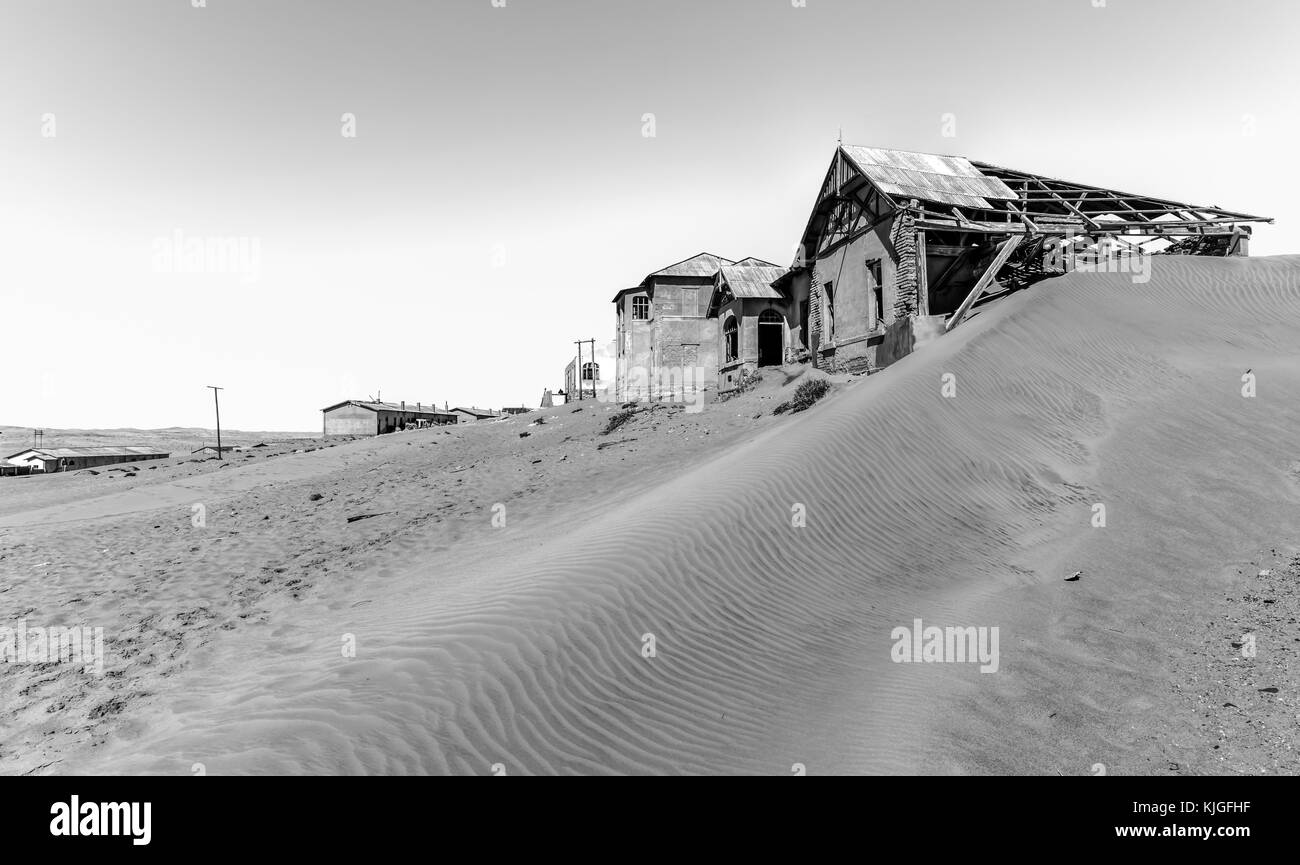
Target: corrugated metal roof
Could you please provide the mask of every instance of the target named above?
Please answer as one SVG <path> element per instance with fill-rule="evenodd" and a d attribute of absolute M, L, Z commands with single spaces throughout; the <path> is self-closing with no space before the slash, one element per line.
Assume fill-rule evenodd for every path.
<path fill-rule="evenodd" d="M 12 459 L 21 455 L 29 453 L 47 458 L 61 458 L 111 456 L 169 456 L 169 452 L 154 447 L 138 446 L 87 446 L 83 447 L 27 448 L 5 459 Z"/>
<path fill-rule="evenodd" d="M 329 411 L 347 405 L 353 405 L 369 409 L 376 412 L 385 411 L 414 414 L 429 415 L 446 415 L 452 412 L 436 409 L 436 405 L 428 405 L 418 409 L 416 403 L 409 403 L 403 408 L 400 403 L 363 401 L 359 400 L 345 400 L 345 401 L 326 407 L 321 411 Z"/>
<path fill-rule="evenodd" d="M 479 418 L 497 417 L 501 415 L 489 409 L 480 409 L 468 407 L 456 407 L 451 411 L 456 412 L 461 412 L 473 415 Z"/>
<path fill-rule="evenodd" d="M 748 257 L 736 262 L 736 266 L 753 266 L 776 267 L 780 267 L 777 264 L 752 257 Z"/>
<path fill-rule="evenodd" d="M 649 274 L 646 278 L 646 282 L 655 277 L 711 277 L 715 275 L 721 266 L 735 264 L 731 260 L 707 253 L 701 253 L 690 258 Z"/>
<path fill-rule="evenodd" d="M 883 192 L 898 199 L 916 199 L 934 202 L 988 208 L 992 206 L 987 199 L 1016 200 L 1017 196 L 1002 180 L 983 174 L 966 158 L 845 144 L 842 149 L 864 175 Z"/>
<path fill-rule="evenodd" d="M 785 273 L 786 269 L 778 266 L 751 266 L 725 266 L 721 268 L 721 282 L 736 298 L 755 298 L 782 299 L 782 294 L 770 285 Z"/>

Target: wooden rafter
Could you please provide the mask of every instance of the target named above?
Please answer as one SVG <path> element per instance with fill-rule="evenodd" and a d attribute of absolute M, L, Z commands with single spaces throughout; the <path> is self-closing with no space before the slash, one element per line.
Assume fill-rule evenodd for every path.
<path fill-rule="evenodd" d="M 992 262 L 980 277 L 971 291 L 945 325 L 945 332 L 949 332 L 961 322 L 974 304 L 987 290 L 999 271 L 1022 241 L 1022 236 L 1014 235 L 1002 241 Z"/>

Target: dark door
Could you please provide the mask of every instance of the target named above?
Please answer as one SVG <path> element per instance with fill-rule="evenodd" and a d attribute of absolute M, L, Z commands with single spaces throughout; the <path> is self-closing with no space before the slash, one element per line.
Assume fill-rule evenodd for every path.
<path fill-rule="evenodd" d="M 760 315 L 758 325 L 758 360 L 759 366 L 775 366 L 783 363 L 783 319 L 780 314 L 773 310 L 766 310 Z"/>

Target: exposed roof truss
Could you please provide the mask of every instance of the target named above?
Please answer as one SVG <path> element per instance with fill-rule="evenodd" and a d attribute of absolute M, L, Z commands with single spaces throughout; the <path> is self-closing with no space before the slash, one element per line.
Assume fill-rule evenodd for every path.
<path fill-rule="evenodd" d="M 993 235 L 1017 234 L 1045 236 L 1109 235 L 1152 253 L 1144 244 L 1157 240 L 1177 245 L 1181 240 L 1209 235 L 1249 234 L 1249 223 L 1273 223 L 1273 219 L 1207 205 L 1196 205 L 1073 182 L 975 161 L 966 163 L 1013 193 L 1013 197 L 984 195 L 978 204 L 954 204 L 951 197 L 936 193 L 934 201 L 915 198 L 904 201 L 881 190 L 842 147 L 837 149 L 806 226 L 794 264 L 798 267 L 875 227 L 901 206 L 913 210 L 919 228 Z M 918 156 L 899 152 L 899 160 Z M 1201 248 L 1197 240 L 1184 248 Z"/>

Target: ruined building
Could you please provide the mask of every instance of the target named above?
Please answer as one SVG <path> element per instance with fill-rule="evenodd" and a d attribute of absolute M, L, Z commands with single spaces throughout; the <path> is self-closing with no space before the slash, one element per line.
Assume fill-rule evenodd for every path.
<path fill-rule="evenodd" d="M 1119 261 L 1149 253 L 1246 254 L 1251 222 L 1272 222 L 1267 218 L 1115 191 L 949 156 L 841 145 L 835 153 L 801 239 L 795 264 L 776 284 L 784 297 L 793 344 L 787 358 L 805 350 L 815 366 L 832 371 L 859 371 L 885 366 L 924 342 L 958 325 L 974 306 L 1060 272 L 1079 259 Z"/>
<path fill-rule="evenodd" d="M 617 362 L 615 390 L 618 399 L 680 399 L 683 391 L 664 371 L 693 367 L 706 370 L 694 387 L 724 391 L 735 388 L 746 370 L 804 360 L 830 372 L 862 372 L 884 367 L 956 326 L 979 305 L 1075 267 L 1122 270 L 1150 254 L 1246 255 L 1253 223 L 1273 222 L 1270 218 L 1122 192 L 949 156 L 840 144 L 834 154 L 789 268 L 750 258 L 735 263 L 705 252 L 647 276 L 640 285 L 615 295 Z"/>
<path fill-rule="evenodd" d="M 719 321 L 711 309 L 718 273 L 724 267 L 736 269 L 756 268 L 782 270 L 772 263 L 749 258 L 737 262 L 708 253 L 702 253 L 647 275 L 639 286 L 620 290 L 613 299 L 616 309 L 615 370 L 614 387 L 617 400 L 658 399 L 682 399 L 702 389 L 712 390 L 717 386 L 719 367 L 725 358 L 720 341 Z"/>

